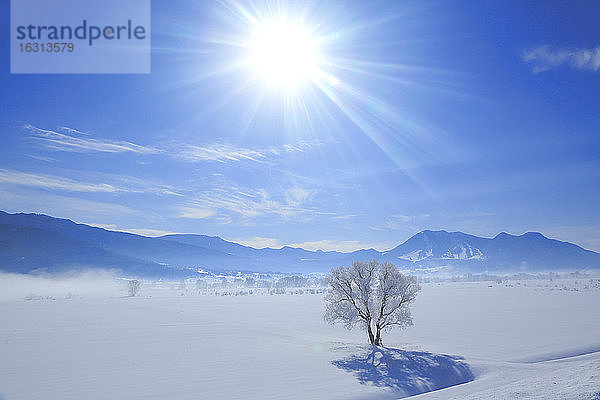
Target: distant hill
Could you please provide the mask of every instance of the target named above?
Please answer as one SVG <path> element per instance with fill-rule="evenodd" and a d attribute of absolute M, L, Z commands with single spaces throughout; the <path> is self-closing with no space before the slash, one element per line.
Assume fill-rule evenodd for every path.
<path fill-rule="evenodd" d="M 218 237 L 199 235 L 168 235 L 157 238 L 107 230 L 39 214 L 10 214 L 0 211 L 0 270 L 21 273 L 41 271 L 56 272 L 84 268 L 114 269 L 125 275 L 136 276 L 171 277 L 193 275 L 197 269 L 269 272 L 325 272 L 336 266 L 349 264 L 354 260 L 375 259 L 392 262 L 402 268 L 416 272 L 442 270 L 451 273 L 473 272 L 503 273 L 508 272 L 563 271 L 600 269 L 600 254 L 583 249 L 576 245 L 547 238 L 541 234 L 532 232 L 517 236 L 501 233 L 493 238 L 483 238 L 459 232 L 433 231 L 426 230 L 417 234 L 390 251 L 362 250 L 350 253 L 313 251 L 290 247 L 257 249 L 224 240 Z"/>

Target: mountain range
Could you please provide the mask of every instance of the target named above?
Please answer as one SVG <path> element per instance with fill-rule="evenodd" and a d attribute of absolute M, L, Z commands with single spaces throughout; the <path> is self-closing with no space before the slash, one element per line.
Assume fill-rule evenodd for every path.
<path fill-rule="evenodd" d="M 501 233 L 492 238 L 479 237 L 459 232 L 433 231 L 425 229 L 389 251 L 363 250 L 347 253 L 332 251 L 313 251 L 290 247 L 257 249 L 224 240 L 220 237 L 191 234 L 176 234 L 157 237 L 147 237 L 129 233 L 113 231 L 39 214 L 11 214 L 0 211 L 0 270 L 15 273 L 55 272 L 97 268 L 117 270 L 125 276 L 168 277 L 194 276 L 197 270 L 301 273 L 329 271 L 333 267 L 350 264 L 354 260 L 371 260 L 389 261 L 402 268 L 418 273 L 445 271 L 452 273 L 500 273 L 549 271 L 600 270 L 600 255 L 571 243 L 550 239 L 537 232 L 529 232 L 519 236 Z"/>

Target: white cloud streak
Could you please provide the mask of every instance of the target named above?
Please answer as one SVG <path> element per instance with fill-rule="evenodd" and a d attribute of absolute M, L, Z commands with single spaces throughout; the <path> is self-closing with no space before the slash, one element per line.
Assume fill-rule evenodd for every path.
<path fill-rule="evenodd" d="M 46 189 L 51 189 L 74 192 L 103 192 L 107 193 L 126 192 L 129 190 L 104 183 L 89 183 L 81 182 L 61 177 L 51 175 L 30 173 L 12 170 L 0 169 L 0 183 L 4 183 Z"/>
<path fill-rule="evenodd" d="M 174 157 L 181 160 L 190 162 L 209 161 L 215 161 L 224 163 L 230 161 L 237 161 L 248 160 L 257 162 L 262 161 L 266 158 L 266 155 L 260 151 L 236 147 L 230 145 L 213 143 L 202 146 L 189 145 L 183 146 L 177 151 L 171 154 Z"/>
<path fill-rule="evenodd" d="M 200 194 L 194 201 L 202 209 L 215 210 L 220 210 L 240 215 L 247 218 L 252 218 L 264 215 L 278 215 L 284 217 L 290 217 L 299 215 L 307 212 L 307 209 L 300 207 L 300 203 L 291 203 L 279 201 L 270 197 L 265 190 L 251 191 L 244 191 L 246 192 L 217 189 L 212 191 Z"/>
<path fill-rule="evenodd" d="M 578 70 L 587 70 L 597 72 L 600 68 L 600 46 L 593 48 L 558 48 L 546 45 L 534 48 L 528 49 L 523 52 L 523 61 L 531 65 L 532 69 L 535 73 L 546 71 L 565 65 Z"/>
<path fill-rule="evenodd" d="M 99 220 L 118 217 L 129 217 L 133 215 L 140 214 L 137 210 L 118 204 L 106 203 L 47 193 L 42 196 L 31 190 L 27 189 L 15 190 L 12 187 L 10 191 L 4 191 L 0 190 L 0 198 L 3 211 L 11 212 L 24 212 L 41 213 L 51 215 L 55 217 L 86 221 L 91 218 L 95 218 Z"/>
<path fill-rule="evenodd" d="M 376 225 L 370 226 L 370 229 L 378 231 L 386 231 L 401 230 L 405 230 L 410 227 L 412 223 L 416 220 L 417 216 L 413 216 L 398 214 L 396 214 L 391 216 L 386 220 Z M 420 217 L 426 218 L 426 216 L 424 215 Z"/>
<path fill-rule="evenodd" d="M 41 129 L 29 124 L 23 127 L 32 133 L 32 138 L 39 141 L 46 147 L 53 150 L 61 151 L 80 152 L 78 153 L 91 152 L 120 153 L 129 152 L 139 154 L 155 154 L 163 151 L 153 147 L 144 146 L 125 141 L 115 141 L 72 136 L 51 130 Z M 88 135 L 72 128 L 62 127 L 60 129 L 68 133 L 87 136 Z"/>
<path fill-rule="evenodd" d="M 83 132 L 73 128 L 61 127 L 56 130 L 42 129 L 26 123 L 23 128 L 31 133 L 31 137 L 49 150 L 82 153 L 92 152 L 115 153 L 130 153 L 146 155 L 155 154 L 162 154 L 177 160 L 187 162 L 239 162 L 244 161 L 263 162 L 273 157 L 280 157 L 285 154 L 302 152 L 317 146 L 321 146 L 321 142 L 309 142 L 303 141 L 293 144 L 286 144 L 264 148 L 255 149 L 240 147 L 225 143 L 208 143 L 200 145 L 182 144 L 172 144 L 165 146 L 146 146 L 124 141 L 116 141 L 91 138 L 89 133 Z"/>
<path fill-rule="evenodd" d="M 263 237 L 255 236 L 256 237 L 231 239 L 231 241 L 242 245 L 260 249 L 269 247 L 270 248 L 279 248 L 284 247 L 278 239 L 274 238 Z"/>
<path fill-rule="evenodd" d="M 286 144 L 279 146 L 265 148 L 255 149 L 244 148 L 222 143 L 211 143 L 200 145 L 177 145 L 168 152 L 170 156 L 183 161 L 194 162 L 210 161 L 223 163 L 232 161 L 237 162 L 247 160 L 255 162 L 263 162 L 272 157 L 279 157 L 285 154 L 302 152 L 322 144 L 318 142 L 299 142 L 295 144 Z"/>
<path fill-rule="evenodd" d="M 41 189 L 74 192 L 99 193 L 151 193 L 159 195 L 182 196 L 169 186 L 164 185 L 136 178 L 124 176 L 113 177 L 112 180 L 119 183 L 99 183 L 87 182 L 54 175 L 33 173 L 0 168 L 0 183 Z"/>
<path fill-rule="evenodd" d="M 257 218 L 263 216 L 277 216 L 285 218 L 300 217 L 308 217 L 327 214 L 313 209 L 307 206 L 317 191 L 295 186 L 279 191 L 275 197 L 264 189 L 257 190 L 230 185 L 226 187 L 220 186 L 197 194 L 192 201 L 180 208 L 178 217 L 186 218 L 202 219 L 216 217 L 225 222 L 231 222 L 231 217 L 236 216 L 248 219 Z"/>
<path fill-rule="evenodd" d="M 181 207 L 178 217 L 182 218 L 197 219 L 206 219 L 212 217 L 216 215 L 216 213 L 213 209 L 197 207 Z"/>

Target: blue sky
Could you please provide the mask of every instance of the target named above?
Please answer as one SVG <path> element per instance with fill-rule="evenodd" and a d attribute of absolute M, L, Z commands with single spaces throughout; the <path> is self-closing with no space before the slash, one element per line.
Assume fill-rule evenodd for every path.
<path fill-rule="evenodd" d="M 597 25 L 598 2 L 314 2 L 305 4 L 264 2 L 158 2 L 152 2 L 152 74 L 10 75 L 8 44 L 10 25 L 7 1 L 1 4 L 0 99 L 0 209 L 10 212 L 38 212 L 114 229 L 153 235 L 173 232 L 210 234 L 260 247 L 289 245 L 346 251 L 366 247 L 391 248 L 422 229 L 444 229 L 491 237 L 502 231 L 519 234 L 532 230 L 600 252 L 600 34 Z M 300 20 L 319 44 L 322 77 L 291 92 L 266 84 L 240 64 L 240 46 L 250 29 L 238 10 L 244 10 L 262 22 L 281 12 L 290 20 Z"/>

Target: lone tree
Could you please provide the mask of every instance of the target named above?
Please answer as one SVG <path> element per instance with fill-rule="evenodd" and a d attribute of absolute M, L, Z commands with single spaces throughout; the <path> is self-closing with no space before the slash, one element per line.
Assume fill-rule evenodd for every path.
<path fill-rule="evenodd" d="M 342 322 L 349 330 L 358 324 L 366 329 L 370 343 L 382 346 L 381 331 L 397 327 L 404 328 L 412 325 L 412 317 L 408 307 L 415 299 L 420 287 L 414 277 L 402 274 L 394 264 L 388 262 L 380 263 L 373 259 L 369 263 L 354 261 L 351 267 L 340 267 L 332 270 L 328 282 L 331 292 L 325 296 L 326 307 L 324 317 L 325 321 L 332 324 Z"/>

